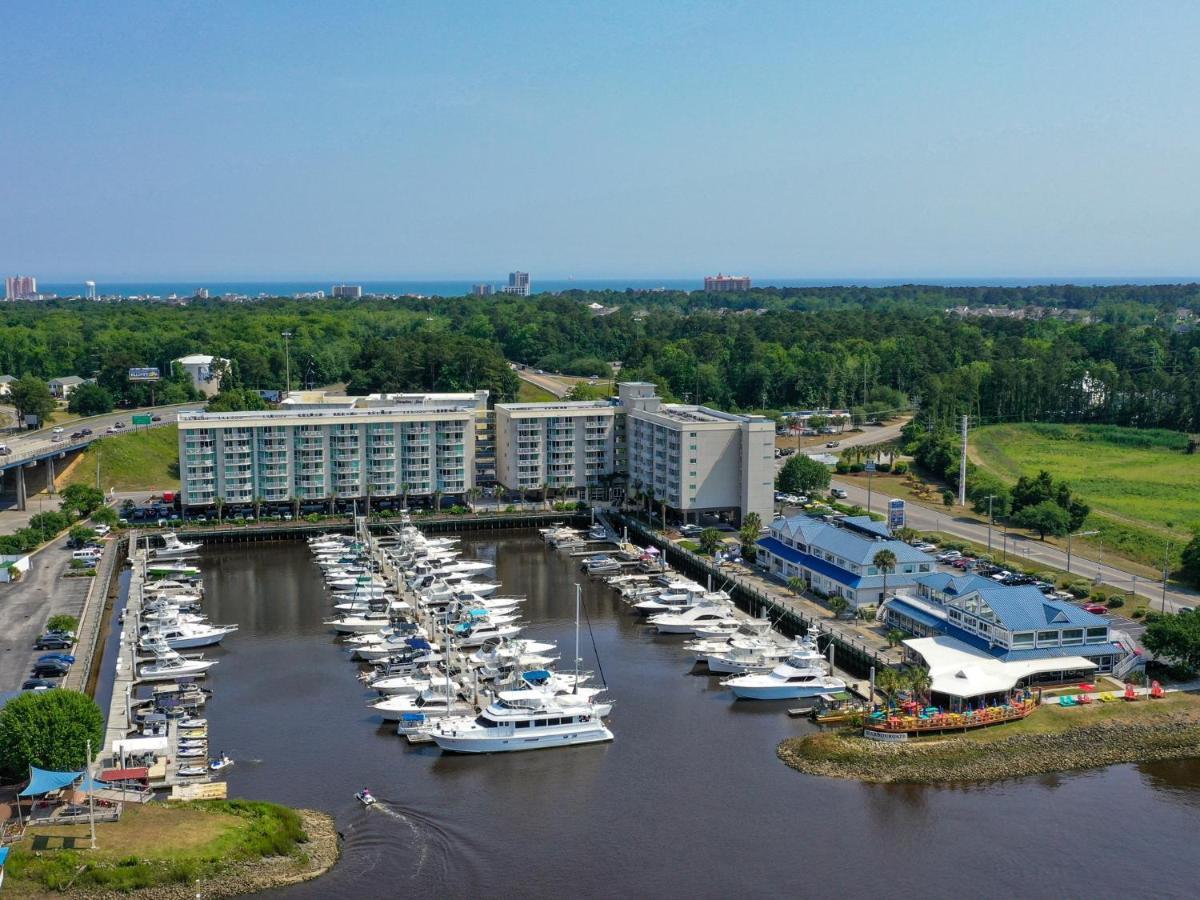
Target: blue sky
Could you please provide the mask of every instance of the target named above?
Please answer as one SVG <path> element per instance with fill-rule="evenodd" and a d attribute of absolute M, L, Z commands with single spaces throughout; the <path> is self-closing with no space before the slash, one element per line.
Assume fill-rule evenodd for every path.
<path fill-rule="evenodd" d="M 542 277 L 691 276 L 722 270 L 768 277 L 1197 275 L 1196 238 L 1200 231 L 1200 67 L 1193 40 L 1200 31 L 1200 4 L 1072 2 L 830 3 L 594 3 L 118 2 L 65 4 L 28 1 L 0 4 L 5 61 L 0 70 L 0 271 L 33 273 L 48 281 L 72 278 L 493 277 L 520 266 Z"/>

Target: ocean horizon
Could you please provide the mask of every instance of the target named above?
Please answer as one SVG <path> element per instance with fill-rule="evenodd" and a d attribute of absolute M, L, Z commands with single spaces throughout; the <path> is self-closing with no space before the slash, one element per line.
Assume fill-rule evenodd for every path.
<path fill-rule="evenodd" d="M 328 297 L 334 284 L 361 285 L 364 294 L 456 297 L 469 294 L 474 284 L 491 284 L 498 294 L 506 280 L 441 279 L 437 280 L 399 279 L 348 281 L 303 279 L 291 280 L 232 280 L 173 279 L 163 280 L 96 282 L 98 296 L 145 297 L 191 297 L 200 289 L 207 289 L 212 297 L 229 294 L 253 297 L 287 297 L 324 291 Z M 756 288 L 890 287 L 911 284 L 938 287 L 1021 287 L 1054 285 L 1098 286 L 1172 284 L 1190 284 L 1200 281 L 1200 276 L 1180 277 L 1063 276 L 1058 277 L 918 278 L 848 278 L 767 277 L 753 280 Z M 697 291 L 703 288 L 703 278 L 569 278 L 532 280 L 532 293 L 556 293 L 572 290 L 605 291 L 646 290 Z M 68 297 L 85 295 L 83 281 L 49 281 L 38 284 L 40 293 Z"/>

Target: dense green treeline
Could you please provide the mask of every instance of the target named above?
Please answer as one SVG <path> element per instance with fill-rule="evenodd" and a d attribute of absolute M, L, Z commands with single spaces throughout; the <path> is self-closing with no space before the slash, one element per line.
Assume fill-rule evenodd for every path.
<path fill-rule="evenodd" d="M 357 389 L 490 389 L 499 400 L 515 397 L 517 383 L 504 366 L 505 358 L 553 371 L 595 370 L 606 360 L 622 360 L 622 376 L 654 380 L 668 396 L 736 409 L 831 406 L 885 409 L 916 403 L 927 425 L 949 425 L 964 412 L 981 421 L 1066 421 L 1200 430 L 1200 330 L 1175 329 L 1159 313 L 1197 303 L 1196 285 L 1106 288 L 827 288 L 754 291 L 739 295 L 678 294 L 667 292 L 570 292 L 559 296 L 298 301 L 283 299 L 240 304 L 205 301 L 182 306 L 131 302 L 114 304 L 65 301 L 0 307 L 0 372 L 18 375 L 102 374 L 101 383 L 117 400 L 145 402 L 148 388 L 121 382 L 128 366 L 156 365 L 166 371 L 172 358 L 199 351 L 232 359 L 230 387 L 281 389 L 285 366 L 283 331 L 289 332 L 292 387 L 347 382 Z M 1094 311 L 1095 320 L 954 315 L 945 308 L 967 304 L 1022 306 L 1031 303 Z M 617 311 L 595 316 L 586 305 L 594 300 Z"/>

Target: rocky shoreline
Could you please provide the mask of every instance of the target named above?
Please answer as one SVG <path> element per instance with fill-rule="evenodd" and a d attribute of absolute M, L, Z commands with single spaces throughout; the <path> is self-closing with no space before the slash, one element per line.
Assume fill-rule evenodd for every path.
<path fill-rule="evenodd" d="M 73 897 L 91 900 L 127 900 L 131 896 L 144 900 L 192 900 L 201 895 L 207 898 L 220 898 L 255 893 L 315 879 L 331 869 L 340 855 L 341 845 L 333 818 L 326 813 L 297 808 L 308 840 L 298 847 L 298 856 L 269 857 L 232 865 L 226 871 L 198 883 L 160 885 L 138 890 L 131 894 L 105 890 L 101 891 L 77 889 L 60 892 L 31 894 L 21 893 L 22 897 Z"/>
<path fill-rule="evenodd" d="M 1200 757 L 1200 725 L 1189 717 L 1182 720 L 1139 723 L 1099 723 L 1056 733 L 1020 734 L 985 742 L 959 736 L 892 744 L 866 740 L 859 730 L 786 739 L 778 745 L 777 754 L 784 763 L 803 773 L 877 783 L 922 783 L 979 782 L 1098 767 L 1121 763 Z"/>

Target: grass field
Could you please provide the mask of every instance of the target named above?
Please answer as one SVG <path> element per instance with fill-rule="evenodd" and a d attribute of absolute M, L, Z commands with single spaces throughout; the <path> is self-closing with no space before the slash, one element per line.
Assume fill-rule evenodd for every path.
<path fill-rule="evenodd" d="M 121 491 L 173 489 L 179 487 L 178 456 L 178 429 L 174 424 L 101 439 L 82 452 L 80 460 L 66 476 L 61 486 L 74 483 L 95 485 L 97 457 L 100 463 L 101 486 L 106 492 L 111 488 Z"/>
<path fill-rule="evenodd" d="M 81 889 L 127 891 L 168 884 L 190 883 L 223 870 L 237 862 L 295 853 L 305 837 L 299 816 L 292 810 L 272 804 L 233 800 L 175 806 L 126 804 L 119 822 L 96 824 L 97 851 L 90 852 L 87 825 L 29 828 L 26 841 L 16 846 L 7 866 L 17 895 L 37 888 L 59 891 L 71 885 Z"/>
<path fill-rule="evenodd" d="M 521 380 L 519 385 L 518 402 L 528 403 L 537 402 L 552 402 L 558 400 L 552 393 L 529 382 Z"/>
<path fill-rule="evenodd" d="M 973 434 L 972 457 L 979 464 L 1011 482 L 1021 475 L 1035 475 L 1043 469 L 1066 481 L 1094 510 L 1084 528 L 1100 530 L 1104 546 L 1151 565 L 1161 562 L 1165 541 L 1175 544 L 1174 557 L 1200 526 L 1200 455 L 1186 455 L 1187 436 L 1177 432 L 1107 426 L 1017 424 L 979 427 Z"/>

